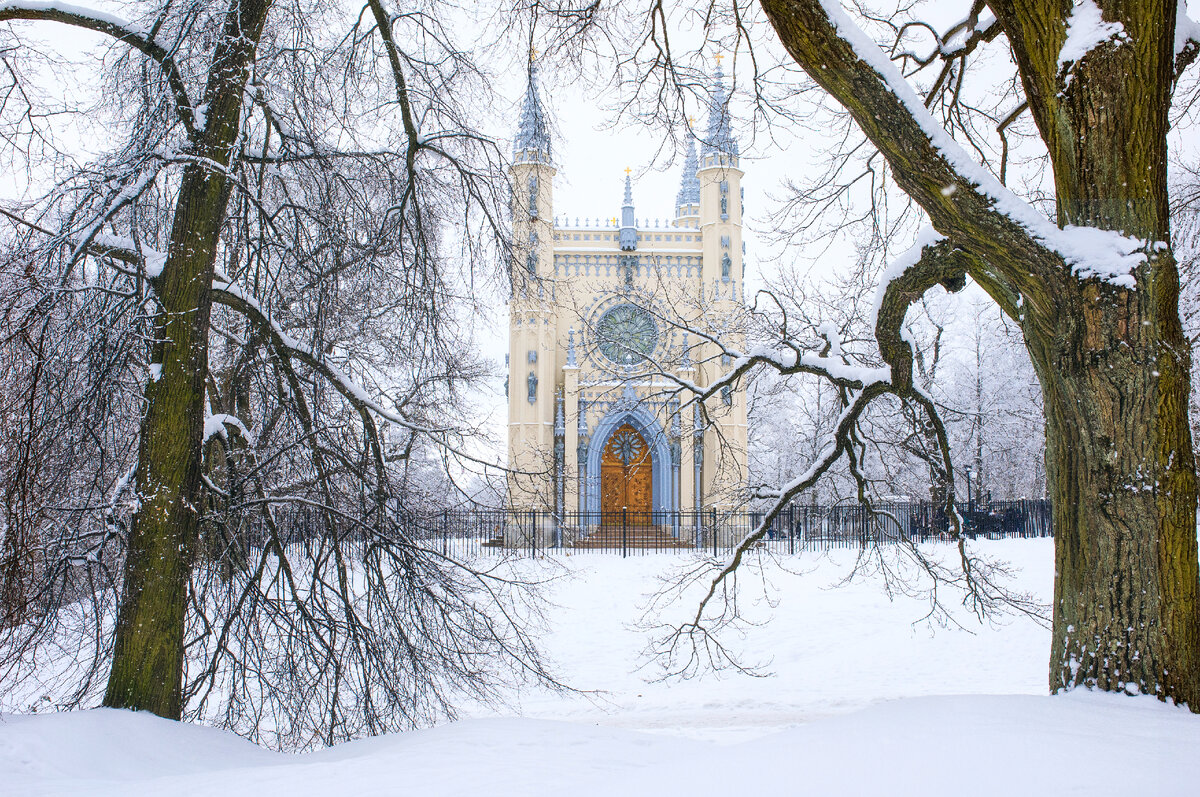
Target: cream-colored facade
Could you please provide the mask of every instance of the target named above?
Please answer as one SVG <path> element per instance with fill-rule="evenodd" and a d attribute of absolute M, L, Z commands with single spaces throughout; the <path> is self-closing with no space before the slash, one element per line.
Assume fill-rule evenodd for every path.
<path fill-rule="evenodd" d="M 635 218 L 632 183 L 627 173 L 620 215 L 583 224 L 556 217 L 553 187 L 555 171 L 533 69 L 511 170 L 514 237 L 508 375 L 509 500 L 513 508 L 598 513 L 601 507 L 601 457 L 612 434 L 628 424 L 638 431 L 649 448 L 653 510 L 666 518 L 677 512 L 730 508 L 741 500 L 747 481 L 747 412 L 745 392 L 738 386 L 718 387 L 701 402 L 695 390 L 711 388 L 731 366 L 715 339 L 734 349 L 740 346 L 739 320 L 743 306 L 742 177 L 736 143 L 731 137 L 719 74 L 706 138 L 699 157 L 690 152 L 673 218 L 653 225 Z"/>

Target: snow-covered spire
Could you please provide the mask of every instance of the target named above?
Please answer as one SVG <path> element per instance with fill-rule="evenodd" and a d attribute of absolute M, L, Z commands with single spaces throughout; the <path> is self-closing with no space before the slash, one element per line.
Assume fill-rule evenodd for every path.
<path fill-rule="evenodd" d="M 735 157 L 739 156 L 739 145 L 733 135 L 724 80 L 724 76 L 718 55 L 714 85 L 709 97 L 709 113 L 707 134 L 703 143 L 702 155 L 706 156 L 720 154 Z"/>
<path fill-rule="evenodd" d="M 633 203 L 631 177 L 631 169 L 627 167 L 625 180 L 624 195 L 621 218 L 621 226 L 619 230 L 619 244 L 622 251 L 631 251 L 637 249 L 637 236 L 636 221 L 634 215 L 635 208 Z"/>
<path fill-rule="evenodd" d="M 700 182 L 697 176 L 698 164 L 696 151 L 694 142 L 689 142 L 689 147 L 682 173 L 680 189 L 677 195 L 677 208 L 681 209 L 693 205 L 698 206 L 700 202 Z"/>
<path fill-rule="evenodd" d="M 514 143 L 514 157 L 518 160 L 550 162 L 551 158 L 551 140 L 547 115 L 541 101 L 538 80 L 538 65 L 531 57 L 527 90 L 525 94 L 516 137 Z"/>

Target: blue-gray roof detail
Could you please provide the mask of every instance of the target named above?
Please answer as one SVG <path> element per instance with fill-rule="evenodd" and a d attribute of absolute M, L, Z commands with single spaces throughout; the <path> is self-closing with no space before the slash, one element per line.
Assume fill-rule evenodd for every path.
<path fill-rule="evenodd" d="M 694 142 L 689 142 L 689 147 L 682 173 L 680 190 L 677 195 L 676 207 L 681 207 L 700 204 L 700 182 L 697 176 L 698 164 L 697 156 Z"/>
<path fill-rule="evenodd" d="M 535 152 L 540 154 L 544 160 L 549 161 L 551 157 L 551 139 L 547 115 L 541 101 L 538 80 L 538 66 L 535 62 L 530 64 L 528 84 L 519 121 L 518 131 L 514 143 L 514 154 L 525 152 Z"/>
<path fill-rule="evenodd" d="M 703 155 L 719 153 L 737 157 L 739 153 L 739 145 L 733 135 L 723 72 L 718 62 L 714 85 L 709 100 L 709 114 L 707 134 L 703 143 Z"/>

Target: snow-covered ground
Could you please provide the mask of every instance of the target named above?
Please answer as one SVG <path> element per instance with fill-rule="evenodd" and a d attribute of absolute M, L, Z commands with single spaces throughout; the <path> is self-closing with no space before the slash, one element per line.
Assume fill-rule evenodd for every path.
<path fill-rule="evenodd" d="M 570 685 L 595 693 L 565 697 L 538 692 L 521 696 L 508 713 L 468 708 L 470 718 L 428 730 L 364 740 L 300 757 L 269 752 L 219 731 L 111 710 L 4 719 L 0 726 L 0 794 L 99 794 L 326 795 L 330 794 L 513 795 L 932 795 L 1195 795 L 1200 776 L 1200 718 L 1153 700 L 1081 693 L 1044 697 L 1049 632 L 1023 616 L 981 626 L 961 611 L 962 628 L 923 624 L 927 604 L 915 597 L 888 599 L 877 577 L 831 589 L 847 572 L 853 557 L 844 553 L 828 558 L 811 556 L 766 567 L 766 602 L 762 579 L 742 578 L 746 612 L 759 621 L 733 642 L 745 661 L 762 663 L 766 678 L 731 673 L 679 682 L 656 682 L 659 670 L 639 657 L 650 635 L 636 626 L 657 577 L 685 561 L 674 557 L 573 556 L 552 592 L 554 623 L 544 643 Z M 1047 539 L 980 544 L 980 548 L 1021 568 L 1014 588 L 1048 598 L 1052 577 L 1052 545 Z M 691 606 L 686 597 L 665 609 L 668 615 Z"/>

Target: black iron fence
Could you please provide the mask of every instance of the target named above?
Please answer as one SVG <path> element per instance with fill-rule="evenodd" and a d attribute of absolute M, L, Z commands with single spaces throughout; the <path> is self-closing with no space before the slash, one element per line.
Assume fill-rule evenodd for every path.
<path fill-rule="evenodd" d="M 566 512 L 472 508 L 409 516 L 392 523 L 386 536 L 396 541 L 404 540 L 455 558 L 509 554 L 522 555 L 604 553 L 626 556 L 701 551 L 718 555 L 726 553 L 763 524 L 766 512 L 743 509 L 666 512 Z M 902 539 L 921 541 L 949 539 L 952 527 L 942 508 L 926 502 L 877 503 L 868 508 L 859 504 L 819 505 L 789 505 L 768 524 L 758 546 L 781 554 L 896 543 Z M 1045 500 L 992 501 L 960 509 L 965 534 L 975 539 L 1047 537 L 1053 534 L 1049 501 Z M 295 512 L 276 519 L 284 547 L 311 546 L 328 533 L 327 527 L 309 512 Z M 380 542 L 378 532 L 349 530 L 339 543 L 358 547 Z"/>

